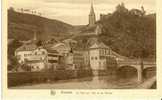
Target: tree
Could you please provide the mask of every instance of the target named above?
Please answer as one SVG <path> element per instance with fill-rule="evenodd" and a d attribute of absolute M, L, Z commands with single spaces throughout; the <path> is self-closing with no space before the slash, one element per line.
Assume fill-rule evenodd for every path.
<path fill-rule="evenodd" d="M 15 40 L 17 39 L 14 40 L 10 43 L 8 45 L 8 57 L 10 60 L 10 56 L 14 56 L 15 50 L 21 46 L 22 44 L 22 43 L 18 41 L 20 40 Z"/>
<path fill-rule="evenodd" d="M 40 39 L 36 44 L 39 48 L 40 45 L 41 47 L 43 43 Z"/>
<path fill-rule="evenodd" d="M 10 43 L 8 43 L 8 48 L 7 53 L 8 51 L 8 61 L 10 62 L 7 62 L 11 64 L 8 64 L 8 70 L 10 70 L 15 69 L 15 70 L 19 67 L 19 63 L 17 57 L 16 58 L 14 54 L 16 49 L 22 45 L 21 41 L 20 43 L 19 40 L 14 40 Z"/>
<path fill-rule="evenodd" d="M 114 50 L 120 54 L 124 56 L 132 57 L 147 57 L 150 55 L 151 55 L 155 54 L 156 46 L 156 19 L 155 14 L 145 15 L 146 12 L 145 12 L 143 7 L 142 10 L 136 9 L 129 10 L 126 8 L 125 8 L 124 4 L 119 4 L 114 12 L 110 15 L 104 19 L 100 21 L 100 24 L 102 24 L 104 30 L 100 40 L 101 40 L 111 47 Z"/>
<path fill-rule="evenodd" d="M 128 12 L 128 9 L 126 9 L 124 3 L 122 2 L 121 4 L 117 5 L 115 13 L 116 12 L 123 13 Z"/>
<path fill-rule="evenodd" d="M 10 6 L 9 11 L 15 11 L 13 7 L 11 7 Z"/>
<path fill-rule="evenodd" d="M 8 64 L 8 71 L 15 70 L 17 70 L 20 65 L 17 58 L 18 57 L 12 56 L 10 58 L 10 64 Z"/>

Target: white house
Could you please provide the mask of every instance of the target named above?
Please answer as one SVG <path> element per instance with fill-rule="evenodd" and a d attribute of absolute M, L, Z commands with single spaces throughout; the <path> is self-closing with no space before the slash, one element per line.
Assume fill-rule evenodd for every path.
<path fill-rule="evenodd" d="M 32 53 L 32 57 L 29 59 L 33 60 L 32 59 L 34 60 L 37 59 L 42 60 L 46 60 L 47 62 L 47 58 L 48 54 L 47 56 L 47 50 L 42 47 L 39 47 L 35 49 Z"/>
<path fill-rule="evenodd" d="M 90 64 L 90 65 L 93 71 L 94 70 L 106 70 L 106 65 L 107 67 L 106 62 L 106 58 L 110 51 L 110 48 L 103 43 L 102 42 L 100 43 L 96 43 L 91 46 L 89 50 Z"/>
<path fill-rule="evenodd" d="M 26 63 L 28 66 L 29 67 L 31 68 L 31 71 L 40 71 L 45 69 L 46 67 L 46 61 L 44 60 L 27 60 Z"/>
<path fill-rule="evenodd" d="M 36 48 L 38 47 L 34 44 L 29 43 L 25 44 L 15 50 L 15 55 L 18 59 L 19 63 L 21 63 L 25 62 L 25 59 L 30 59 L 33 55 L 34 50 L 38 49 Z"/>
<path fill-rule="evenodd" d="M 41 70 L 46 67 L 47 61 L 47 50 L 42 47 L 38 47 L 34 44 L 32 43 L 28 43 L 30 44 L 24 44 L 24 45 L 17 49 L 16 48 L 15 55 L 18 59 L 18 62 L 21 64 L 26 64 L 31 67 L 32 71 L 39 70 L 37 71 Z"/>

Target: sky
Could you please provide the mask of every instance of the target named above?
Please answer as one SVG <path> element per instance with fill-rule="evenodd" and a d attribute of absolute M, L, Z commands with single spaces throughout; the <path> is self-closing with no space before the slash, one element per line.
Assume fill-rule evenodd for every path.
<path fill-rule="evenodd" d="M 90 7 L 92 0 L 8 0 L 8 7 L 14 7 L 15 10 L 22 8 L 27 9 L 33 10 L 42 14 L 42 16 L 52 19 L 55 19 L 60 20 L 66 23 L 74 25 L 84 25 L 88 24 L 88 15 L 90 11 Z M 124 3 L 126 8 L 130 9 L 135 8 L 140 9 L 141 6 L 145 6 L 144 7 L 147 13 L 154 13 L 156 10 L 156 0 L 93 0 L 94 9 L 96 14 L 96 19 L 99 19 L 100 14 L 103 13 L 103 14 L 112 13 L 117 5 L 122 2 Z"/>

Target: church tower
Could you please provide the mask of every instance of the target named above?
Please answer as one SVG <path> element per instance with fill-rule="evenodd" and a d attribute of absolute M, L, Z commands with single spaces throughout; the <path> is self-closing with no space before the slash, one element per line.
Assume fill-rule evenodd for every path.
<path fill-rule="evenodd" d="M 94 26 L 96 21 L 95 14 L 93 6 L 93 3 L 91 1 L 91 7 L 89 15 L 89 26 Z"/>

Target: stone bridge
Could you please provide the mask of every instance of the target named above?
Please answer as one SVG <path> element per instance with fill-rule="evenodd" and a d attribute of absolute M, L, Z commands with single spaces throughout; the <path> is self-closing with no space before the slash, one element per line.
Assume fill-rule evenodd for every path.
<path fill-rule="evenodd" d="M 137 72 L 137 78 L 139 82 L 142 82 L 143 80 L 143 72 L 146 70 L 152 70 L 156 72 L 156 63 L 155 59 L 143 59 L 145 60 L 139 59 L 131 59 L 127 57 L 119 55 L 119 54 L 113 51 L 111 51 L 111 55 L 107 55 L 110 57 L 115 58 L 117 65 L 117 69 L 120 69 L 126 66 L 129 67 L 135 68 Z"/>
<path fill-rule="evenodd" d="M 116 59 L 117 63 L 117 68 L 119 69 L 125 66 L 127 66 L 135 68 L 137 71 L 137 77 L 139 82 L 142 82 L 143 80 L 143 71 L 151 69 L 154 69 L 156 72 L 155 68 L 156 70 L 156 64 L 155 60 L 148 60 L 134 59 Z"/>
<path fill-rule="evenodd" d="M 149 60 L 151 61 L 148 61 L 144 60 L 143 62 L 139 59 L 129 59 L 125 60 L 116 60 L 118 65 L 118 69 L 119 68 L 123 66 L 130 66 L 136 68 L 137 70 L 142 67 L 141 66 L 143 63 L 143 69 L 145 69 L 149 67 L 156 67 L 156 65 L 155 61 Z"/>

